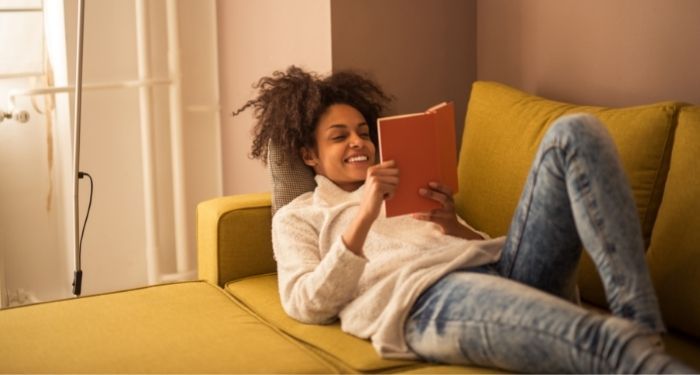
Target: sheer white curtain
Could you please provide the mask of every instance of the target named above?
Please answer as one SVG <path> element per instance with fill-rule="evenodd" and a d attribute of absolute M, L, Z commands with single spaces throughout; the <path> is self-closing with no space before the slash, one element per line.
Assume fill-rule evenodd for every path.
<path fill-rule="evenodd" d="M 25 272 L 22 266 L 17 266 L 15 262 L 17 252 L 27 248 L 40 249 L 55 254 L 56 233 L 56 209 L 51 200 L 52 152 L 46 146 L 50 141 L 52 128 L 44 116 L 32 107 L 32 103 L 27 103 L 27 108 L 20 108 L 31 115 L 28 123 L 20 123 L 11 118 L 0 121 L 0 210 L 0 306 L 4 307 L 33 298 L 31 293 L 18 288 L 11 288 L 8 278 L 11 272 Z M 10 100 L 11 91 L 19 89 L 28 89 L 41 83 L 45 66 L 44 17 L 42 0 L 0 0 L 0 84 L 0 110 L 7 112 L 18 110 Z M 51 255 L 45 256 L 39 262 L 56 260 Z M 39 110 L 44 109 L 43 102 L 36 105 Z"/>

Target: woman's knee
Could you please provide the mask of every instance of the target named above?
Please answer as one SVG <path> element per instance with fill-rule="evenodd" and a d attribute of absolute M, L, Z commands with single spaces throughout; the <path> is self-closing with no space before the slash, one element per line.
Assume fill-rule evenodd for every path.
<path fill-rule="evenodd" d="M 588 114 L 572 114 L 562 116 L 555 121 L 548 130 L 543 141 L 544 142 L 554 142 L 563 145 L 580 145 L 588 149 L 598 149 L 602 147 L 608 147 L 613 144 L 609 133 L 601 121 L 595 116 Z"/>

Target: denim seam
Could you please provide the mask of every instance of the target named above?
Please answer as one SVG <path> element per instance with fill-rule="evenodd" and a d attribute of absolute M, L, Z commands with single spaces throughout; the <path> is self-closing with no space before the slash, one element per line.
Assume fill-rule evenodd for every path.
<path fill-rule="evenodd" d="M 598 206 L 597 200 L 593 197 L 589 190 L 588 192 L 579 191 L 584 198 L 582 206 L 585 207 L 585 211 L 591 225 L 596 229 L 595 233 L 596 235 L 595 237 L 600 239 L 603 246 L 606 246 L 609 242 L 602 232 L 603 232 L 602 224 L 599 224 L 596 218 L 599 214 L 595 216 L 595 210 L 591 207 Z M 576 172 L 586 178 L 584 179 L 590 183 L 590 179 L 588 174 L 581 171 Z"/>
<path fill-rule="evenodd" d="M 512 273 L 519 254 L 522 242 L 522 236 L 525 230 L 524 228 L 520 227 L 517 233 L 517 246 L 512 257 L 510 262 L 507 266 L 508 268 L 505 276 L 510 279 L 512 277 Z M 528 223 L 527 218 L 530 214 L 532 201 L 534 196 L 535 188 L 538 181 L 537 174 L 534 174 L 532 183 L 530 187 L 529 195 L 527 199 L 527 209 L 525 219 L 521 222 Z M 561 146 L 557 143 L 553 143 L 542 148 L 544 149 L 539 156 L 535 170 L 539 171 L 540 168 L 544 160 L 546 154 L 554 150 L 561 149 Z"/>

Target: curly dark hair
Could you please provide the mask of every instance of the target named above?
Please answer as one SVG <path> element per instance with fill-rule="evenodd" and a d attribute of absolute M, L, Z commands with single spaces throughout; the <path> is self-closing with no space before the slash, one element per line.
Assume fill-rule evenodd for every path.
<path fill-rule="evenodd" d="M 289 66 L 286 71 L 276 71 L 270 76 L 261 78 L 253 87 L 258 90 L 258 95 L 232 114 L 235 116 L 252 106 L 257 122 L 253 130 L 254 137 L 250 157 L 267 163 L 269 141 L 275 142 L 280 148 L 284 155 L 292 155 L 299 152 L 302 147 L 315 147 L 314 133 L 319 119 L 332 104 L 347 104 L 358 110 L 364 117 L 370 127 L 370 134 L 373 142 L 377 142 L 376 120 L 383 115 L 391 99 L 373 80 L 362 74 L 352 71 L 340 71 L 323 78 L 312 72 L 308 72 L 296 66 Z"/>

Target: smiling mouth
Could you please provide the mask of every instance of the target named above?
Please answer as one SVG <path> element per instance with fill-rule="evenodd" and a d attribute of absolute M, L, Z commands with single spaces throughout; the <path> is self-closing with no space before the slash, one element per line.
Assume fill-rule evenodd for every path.
<path fill-rule="evenodd" d="M 350 157 L 345 160 L 348 163 L 355 163 L 364 162 L 368 161 L 368 157 L 363 155 L 359 155 L 361 156 L 356 156 Z"/>

